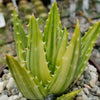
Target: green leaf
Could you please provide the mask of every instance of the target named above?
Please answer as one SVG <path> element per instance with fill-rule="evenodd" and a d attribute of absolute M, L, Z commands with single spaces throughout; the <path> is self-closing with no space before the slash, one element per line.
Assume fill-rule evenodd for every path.
<path fill-rule="evenodd" d="M 18 16 L 15 9 L 14 11 L 14 34 L 16 46 L 16 50 L 19 61 L 24 64 L 26 59 L 26 53 L 27 41 L 27 37 L 25 32 L 19 19 L 18 20 Z"/>
<path fill-rule="evenodd" d="M 78 93 L 82 91 L 81 88 L 80 90 L 74 91 L 71 92 L 62 96 L 57 98 L 56 100 L 73 100 Z"/>
<path fill-rule="evenodd" d="M 46 53 L 48 64 L 49 62 L 49 68 L 51 71 L 51 73 L 53 73 L 55 69 L 55 62 L 57 47 L 57 38 L 58 40 L 61 36 L 62 35 L 61 32 L 62 28 L 61 30 L 61 24 L 60 20 L 59 13 L 56 2 L 53 3 L 55 4 L 53 4 L 47 20 L 47 22 L 44 32 L 43 42 L 44 40 L 46 47 L 46 51 L 47 55 Z"/>
<path fill-rule="evenodd" d="M 35 78 L 37 76 L 40 81 L 44 81 L 42 82 L 45 83 L 50 79 L 50 73 L 48 67 L 48 65 L 46 61 L 45 55 L 44 48 L 42 40 L 40 31 L 38 25 L 38 24 L 34 16 L 33 15 L 30 19 L 29 28 L 29 33 L 28 42 L 27 55 L 27 59 L 26 57 L 27 63 L 27 69 L 31 71 L 32 75 L 34 75 Z"/>
<path fill-rule="evenodd" d="M 71 83 L 73 79 L 78 63 L 80 55 L 80 48 L 81 50 L 80 45 L 80 35 L 79 22 L 77 22 L 77 25 L 72 39 L 67 49 L 66 50 L 66 51 L 63 57 L 62 56 L 62 61 L 60 66 L 54 74 L 54 76 L 51 81 L 51 82 L 48 87 L 48 88 L 50 92 L 50 93 L 59 94 L 65 91 Z"/>
<path fill-rule="evenodd" d="M 56 67 L 59 68 L 57 67 L 61 64 L 62 58 L 66 50 L 68 43 L 68 33 L 65 27 L 64 29 L 63 36 L 62 37 L 59 41 L 57 49 L 57 53 L 56 56 L 57 54 L 56 59 Z"/>
<path fill-rule="evenodd" d="M 81 41 L 82 41 L 81 46 L 81 53 L 80 62 L 79 62 L 75 77 L 76 80 L 75 83 L 80 76 L 84 70 L 90 55 L 93 48 L 95 42 L 100 32 L 100 22 L 98 22 L 91 28 L 90 29 L 84 36 Z"/>
<path fill-rule="evenodd" d="M 15 59 L 13 58 L 15 57 L 9 56 L 7 54 L 6 59 L 7 63 L 9 68 L 16 83 L 21 93 L 28 99 L 40 99 L 40 100 L 45 98 L 47 94 L 47 91 L 45 90 L 44 89 L 40 83 L 37 81 L 39 80 L 37 80 L 32 76 L 31 76 L 29 71 L 27 70 L 26 69 L 23 65 L 19 65 L 21 64 Z"/>

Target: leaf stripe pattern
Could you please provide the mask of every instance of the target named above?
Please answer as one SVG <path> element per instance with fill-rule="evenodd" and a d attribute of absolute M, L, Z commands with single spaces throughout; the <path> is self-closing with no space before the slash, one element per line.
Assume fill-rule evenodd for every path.
<path fill-rule="evenodd" d="M 48 86 L 48 90 L 49 88 L 50 93 L 59 94 L 65 91 L 69 85 L 70 84 L 69 80 L 70 76 L 71 78 L 75 75 L 69 75 L 73 73 L 70 73 L 72 70 L 74 74 L 75 73 L 75 69 L 77 66 L 79 58 L 80 47 L 80 34 L 79 27 L 79 23 L 77 23 L 76 29 L 72 39 L 63 57 L 61 58 L 63 59 L 59 69 L 55 72 L 53 79 L 51 81 L 50 85 Z M 78 38 L 79 40 L 77 40 Z"/>
<path fill-rule="evenodd" d="M 29 27 L 29 32 L 28 45 L 29 50 L 28 48 L 27 50 L 27 59 L 26 57 L 27 65 L 27 69 L 31 71 L 32 75 L 34 75 L 34 77 L 38 77 L 38 79 L 44 83 L 46 83 L 50 78 L 50 73 L 48 67 L 48 65 L 46 61 L 44 49 L 42 40 L 40 31 L 38 25 L 38 24 L 34 16 L 32 16 L 30 20 Z"/>
<path fill-rule="evenodd" d="M 6 55 L 6 60 L 9 68 L 16 83 L 21 93 L 28 99 L 36 99 L 45 100 L 45 99 L 48 95 L 53 94 L 57 96 L 61 95 L 63 93 L 68 92 L 70 91 L 70 87 L 77 81 L 84 70 L 88 60 L 94 44 L 100 32 L 100 22 L 98 22 L 91 28 L 89 30 L 83 37 L 81 40 L 79 21 L 77 21 L 77 24 L 71 41 L 68 44 L 68 33 L 66 28 L 63 29 L 65 30 L 62 30 L 59 13 L 56 2 L 54 2 L 51 9 L 44 32 L 42 37 L 41 33 L 39 29 L 38 23 L 35 17 L 32 15 L 29 22 L 29 33 L 27 36 L 22 26 L 21 22 L 18 18 L 16 11 L 14 11 L 14 33 L 16 46 L 16 50 L 18 58 L 17 61 L 14 57 Z M 78 91 L 73 91 L 60 97 L 56 98 L 56 100 L 73 100 L 76 94 L 80 92 L 82 90 L 76 90 Z"/>
<path fill-rule="evenodd" d="M 14 10 L 14 34 L 16 46 L 16 50 L 19 60 L 22 64 L 25 64 L 26 59 L 26 55 L 27 41 L 27 37 L 25 32 L 22 26 L 21 22 L 18 18 L 17 16 L 18 16 L 16 12 L 16 10 Z"/>
<path fill-rule="evenodd" d="M 58 9 L 56 3 L 54 3 L 49 14 L 49 15 L 46 26 L 44 30 L 44 34 L 43 41 L 45 42 L 46 48 L 46 53 L 47 61 L 49 64 L 49 68 L 52 74 L 53 72 L 54 74 L 55 66 L 55 59 L 57 48 L 57 39 L 55 38 L 59 38 L 61 34 L 61 25 Z"/>
<path fill-rule="evenodd" d="M 19 89 L 22 93 L 23 95 L 29 99 L 34 99 L 32 98 L 37 99 L 44 99 L 44 98 L 47 94 L 46 90 L 45 90 L 39 82 L 35 82 L 34 77 L 31 76 L 28 70 L 25 69 L 25 67 L 21 66 L 19 62 L 11 56 L 8 56 L 7 54 L 6 59 L 6 60 L 8 64 L 8 66 L 12 74 L 13 78 L 14 78 L 17 85 Z"/>

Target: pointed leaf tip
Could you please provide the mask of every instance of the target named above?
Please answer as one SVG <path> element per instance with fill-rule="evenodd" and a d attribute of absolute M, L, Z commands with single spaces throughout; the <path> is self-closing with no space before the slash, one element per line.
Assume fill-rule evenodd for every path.
<path fill-rule="evenodd" d="M 69 93 L 57 98 L 56 100 L 73 100 L 78 93 L 82 91 L 82 89 L 74 91 L 73 91 Z"/>
<path fill-rule="evenodd" d="M 33 80 L 34 77 L 29 73 L 28 74 L 28 70 L 25 69 L 27 68 L 22 67 L 22 65 L 12 56 L 8 56 L 7 54 L 6 59 L 7 63 L 13 77 L 18 87 L 18 88 L 23 95 L 28 99 L 34 99 L 32 98 L 37 99 L 43 99 L 46 95 L 46 90 L 44 90 L 44 89 L 40 83 L 36 80 Z M 38 86 L 40 87 L 37 87 Z"/>
<path fill-rule="evenodd" d="M 13 56 L 7 55 L 6 54 L 6 59 L 8 59 L 12 57 Z"/>
<path fill-rule="evenodd" d="M 30 16 L 31 19 L 36 17 L 32 14 L 31 18 Z"/>
<path fill-rule="evenodd" d="M 77 24 L 79 24 L 79 20 L 77 18 Z"/>
<path fill-rule="evenodd" d="M 44 54 L 44 49 L 42 41 L 41 33 L 39 29 L 38 23 L 35 17 L 35 16 L 32 15 L 30 19 L 29 26 L 29 30 L 28 45 L 29 49 L 27 49 L 26 59 L 27 65 L 27 69 L 31 71 L 31 72 L 34 77 L 35 77 L 36 75 L 40 82 L 42 79 L 44 85 L 50 77 L 50 75 L 48 67 L 46 63 L 45 52 Z M 34 68 L 33 66 L 34 64 Z"/>
<path fill-rule="evenodd" d="M 54 1 L 53 6 L 58 4 L 56 2 L 56 1 Z"/>
<path fill-rule="evenodd" d="M 53 3 L 51 8 L 57 7 L 57 5 L 56 1 Z"/>

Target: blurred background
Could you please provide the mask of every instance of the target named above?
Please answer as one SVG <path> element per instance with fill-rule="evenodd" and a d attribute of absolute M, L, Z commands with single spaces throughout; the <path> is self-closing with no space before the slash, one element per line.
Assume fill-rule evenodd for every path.
<path fill-rule="evenodd" d="M 17 88 L 12 80 L 11 74 L 10 74 L 5 61 L 5 55 L 8 54 L 13 55 L 11 56 L 16 56 L 14 37 L 13 22 L 13 11 L 15 7 L 16 9 L 18 14 L 21 22 L 27 34 L 28 34 L 28 28 L 29 18 L 30 18 L 32 14 L 36 17 L 42 34 L 43 34 L 45 23 L 46 25 L 46 20 L 48 17 L 48 12 L 50 11 L 51 5 L 52 5 L 54 1 L 56 1 L 59 9 L 60 17 L 62 25 L 62 28 L 66 27 L 68 31 L 69 35 L 68 40 L 70 41 L 72 37 L 74 30 L 76 26 L 76 21 L 78 18 L 80 25 L 81 36 L 85 36 L 84 35 L 93 24 L 99 21 L 100 21 L 100 0 L 0 0 L 0 100 L 27 100 L 27 99 L 22 97 Z M 89 61 L 85 70 L 81 77 L 72 90 L 76 90 L 82 88 L 83 88 L 83 91 L 78 95 L 77 95 L 75 100 L 100 100 L 100 36 L 99 36 L 92 51 Z M 10 89 L 7 88 L 9 85 Z M 23 99 L 18 99 L 21 98 Z"/>
<path fill-rule="evenodd" d="M 48 13 L 50 9 L 53 2 L 56 1 L 59 8 L 60 15 L 63 29 L 65 26 L 68 30 L 69 34 L 69 42 L 71 38 L 76 25 L 76 20 L 79 19 L 80 25 L 80 29 L 82 37 L 85 33 L 95 22 L 100 21 L 100 0 L 0 0 L 0 68 L 4 66 L 5 62 L 5 56 L 6 54 L 10 54 L 14 56 L 16 56 L 16 54 L 14 42 L 13 29 L 13 9 L 16 8 L 17 12 L 25 29 L 26 33 L 28 33 L 28 29 L 27 24 L 28 26 L 30 16 L 33 14 L 34 14 L 38 21 L 41 32 L 43 32 L 44 26 L 46 22 L 47 16 L 48 18 Z M 90 62 L 98 64 L 97 66 L 100 65 L 100 37 L 99 37 L 95 44 L 95 45 L 90 58 Z M 98 66 L 98 71 L 100 68 Z"/>

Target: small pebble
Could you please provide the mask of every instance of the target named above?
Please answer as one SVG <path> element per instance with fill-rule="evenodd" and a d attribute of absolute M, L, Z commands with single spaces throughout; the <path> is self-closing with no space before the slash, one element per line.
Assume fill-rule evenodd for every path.
<path fill-rule="evenodd" d="M 87 88 L 83 88 L 83 91 L 86 92 L 84 93 L 88 95 L 89 94 L 89 90 Z"/>
<path fill-rule="evenodd" d="M 53 94 L 51 94 L 47 96 L 45 100 L 53 100 L 54 97 Z"/>
<path fill-rule="evenodd" d="M 100 89 L 99 85 L 100 87 L 100 82 L 98 80 L 98 75 L 97 70 L 95 70 L 94 66 L 93 66 L 89 64 L 88 65 L 87 67 L 86 67 L 84 72 L 80 78 L 77 82 L 75 86 L 74 86 L 72 90 L 77 90 L 82 88 L 84 90 L 82 91 L 77 95 L 75 100 L 100 100 Z M 7 98 L 7 100 L 27 100 L 19 91 L 17 87 L 14 82 L 13 78 L 11 77 L 11 73 L 10 73 L 6 70 L 5 69 L 5 74 L 3 76 L 0 80 L 0 82 L 4 82 L 5 80 L 6 85 L 2 91 L 1 94 L 0 100 L 2 100 L 1 98 L 2 96 L 6 96 Z M 45 97 L 45 100 L 48 99 L 52 100 L 53 96 L 52 94 L 50 95 L 48 95 L 46 99 Z"/>
<path fill-rule="evenodd" d="M 95 87 L 95 82 L 92 78 L 90 81 L 90 85 L 91 87 Z"/>
<path fill-rule="evenodd" d="M 80 96 L 75 98 L 77 99 L 75 100 L 85 100 Z"/>
<path fill-rule="evenodd" d="M 96 86 L 91 89 L 92 92 L 96 92 L 98 89 L 98 87 Z"/>
<path fill-rule="evenodd" d="M 91 78 L 90 73 L 88 71 L 84 71 L 83 75 L 84 73 L 84 78 L 90 80 Z"/>
<path fill-rule="evenodd" d="M 7 82 L 8 81 L 2 81 L 4 82 L 0 82 L 0 93 L 2 93 L 2 92 L 6 86 Z"/>
<path fill-rule="evenodd" d="M 3 71 L 6 75 L 7 73 L 8 75 L 9 71 L 8 69 L 4 69 Z"/>
<path fill-rule="evenodd" d="M 98 93 L 96 94 L 100 96 L 100 88 L 99 88 L 96 93 Z"/>
<path fill-rule="evenodd" d="M 88 100 L 99 100 L 98 97 L 94 97 L 96 96 L 88 98 Z"/>
<path fill-rule="evenodd" d="M 11 90 L 15 84 L 14 85 L 14 81 L 13 78 L 10 78 L 8 83 L 6 87 L 7 87 L 8 90 Z"/>
<path fill-rule="evenodd" d="M 6 95 L 2 95 L 1 97 L 0 95 L 0 100 L 8 100 L 8 96 Z"/>
<path fill-rule="evenodd" d="M 18 95 L 20 98 L 24 96 L 19 92 L 19 95 Z"/>
<path fill-rule="evenodd" d="M 8 75 L 9 74 L 4 74 L 2 78 L 2 80 L 9 80 Z"/>
<path fill-rule="evenodd" d="M 89 85 L 85 84 L 84 83 L 84 87 L 88 89 L 92 89 L 91 88 Z"/>
<path fill-rule="evenodd" d="M 88 100 L 88 97 L 87 96 L 83 91 L 82 96 L 83 100 Z"/>
<path fill-rule="evenodd" d="M 19 100 L 28 100 L 26 98 L 22 98 Z"/>
<path fill-rule="evenodd" d="M 96 73 L 92 72 L 90 72 L 91 78 L 92 79 L 93 79 L 95 83 L 98 79 L 98 75 Z"/>
<path fill-rule="evenodd" d="M 88 67 L 90 71 L 95 72 L 97 72 L 97 70 L 94 66 L 90 65 L 88 66 L 90 67 Z"/>
<path fill-rule="evenodd" d="M 2 93 L 2 95 L 4 95 L 11 96 L 11 92 L 8 90 L 4 90 Z"/>
<path fill-rule="evenodd" d="M 18 94 L 19 94 L 19 92 L 17 88 L 13 88 L 12 90 L 11 88 L 11 92 L 13 95 Z"/>
<path fill-rule="evenodd" d="M 96 85 L 100 87 L 100 81 L 98 81 L 97 80 Z"/>
<path fill-rule="evenodd" d="M 19 97 L 16 95 L 9 97 L 9 99 L 7 100 L 19 100 Z"/>

